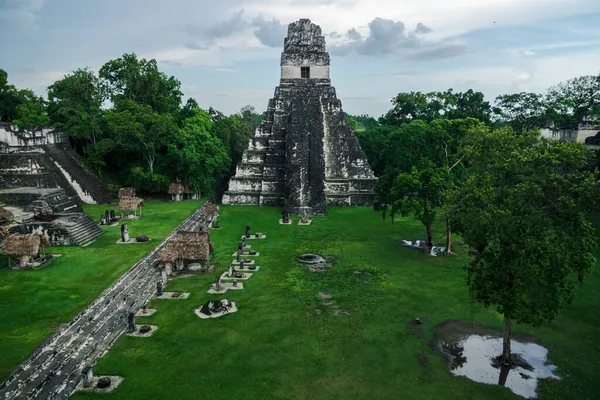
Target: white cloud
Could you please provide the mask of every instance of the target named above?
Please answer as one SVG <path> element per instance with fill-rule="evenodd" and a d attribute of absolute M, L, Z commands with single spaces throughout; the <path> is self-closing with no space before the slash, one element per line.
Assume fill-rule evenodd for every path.
<path fill-rule="evenodd" d="M 524 50 L 522 54 L 525 56 L 534 56 L 536 53 L 532 51 L 528 50 Z"/>
<path fill-rule="evenodd" d="M 8 24 L 20 27 L 28 27 L 33 26 L 39 17 L 38 13 L 43 7 L 45 0 L 5 0 L 4 3 L 0 3 L 0 21 L 3 21 Z"/>

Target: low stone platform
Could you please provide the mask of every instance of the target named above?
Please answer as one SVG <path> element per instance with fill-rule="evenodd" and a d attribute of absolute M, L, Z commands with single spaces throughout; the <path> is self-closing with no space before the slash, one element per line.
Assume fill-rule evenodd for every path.
<path fill-rule="evenodd" d="M 162 296 L 155 296 L 156 299 L 186 299 L 189 297 L 190 293 L 182 292 L 163 292 Z"/>
<path fill-rule="evenodd" d="M 104 376 L 94 376 L 92 381 L 92 385 L 88 388 L 83 388 L 83 381 L 79 383 L 75 390 L 78 391 L 94 392 L 99 393 L 105 393 L 110 392 L 117 388 L 122 382 L 125 378 L 118 376 Z M 109 387 L 101 389 L 97 387 L 98 381 L 102 378 L 106 377 L 111 379 L 111 383 Z"/>
<path fill-rule="evenodd" d="M 227 282 L 223 282 L 219 285 L 221 286 L 221 290 L 216 291 L 215 286 L 215 284 L 212 284 L 210 289 L 206 292 L 209 294 L 223 294 L 227 292 L 229 290 L 240 290 L 244 289 L 243 283 L 238 283 L 236 287 L 233 286 L 233 283 Z"/>
<path fill-rule="evenodd" d="M 247 260 L 249 261 L 244 260 L 244 264 L 249 265 L 253 265 L 255 264 L 255 260 Z M 239 261 L 235 260 L 233 260 L 231 264 L 235 265 L 239 265 L 240 263 Z"/>
<path fill-rule="evenodd" d="M 261 237 L 256 237 L 255 235 L 251 235 L 248 239 L 247 237 L 246 240 L 265 239 L 266 239 L 266 235 L 262 235 Z M 242 235 L 241 238 L 242 239 L 246 236 Z"/>
<path fill-rule="evenodd" d="M 128 336 L 137 337 L 149 337 L 158 329 L 158 325 L 140 324 L 136 324 L 135 329 L 137 329 L 133 332 L 129 332 L 125 334 Z M 150 331 L 143 333 L 139 331 L 142 326 L 144 326 L 145 325 L 151 327 Z"/>
<path fill-rule="evenodd" d="M 124 242 L 120 239 L 115 243 L 120 244 L 143 244 L 148 243 L 153 240 L 151 239 L 150 239 L 146 242 L 137 242 L 135 238 L 130 238 L 128 242 Z"/>
<path fill-rule="evenodd" d="M 146 309 L 146 311 L 145 313 L 143 309 L 141 309 L 136 313 L 136 317 L 141 317 L 150 316 L 154 314 L 157 310 L 158 309 Z"/>
<path fill-rule="evenodd" d="M 252 275 L 252 273 L 244 273 L 245 276 L 242 278 L 233 277 L 229 277 L 227 276 L 228 272 L 226 270 L 221 276 L 221 280 L 231 280 L 235 279 L 239 281 L 240 280 L 248 280 Z"/>
<path fill-rule="evenodd" d="M 309 220 L 306 222 L 305 223 L 300 220 L 297 225 L 301 225 L 306 226 L 311 224 L 312 222 L 312 220 Z"/>
<path fill-rule="evenodd" d="M 238 268 L 235 270 L 238 272 L 255 272 L 259 270 L 260 268 L 260 266 L 256 266 L 256 268 L 255 269 L 243 268 L 244 269 Z"/>
<path fill-rule="evenodd" d="M 253 257 L 259 256 L 261 254 L 258 252 L 255 254 L 249 254 L 248 252 L 244 252 L 240 255 L 242 256 Z M 235 252 L 231 255 L 234 257 L 237 256 L 237 252 Z"/>
<path fill-rule="evenodd" d="M 199 308 L 195 310 L 195 314 L 202 319 L 209 319 L 221 317 L 221 316 L 237 312 L 238 310 L 235 302 L 232 302 L 232 308 L 225 312 L 218 313 L 214 313 L 210 315 L 206 315 L 200 312 L 200 308 Z"/>
<path fill-rule="evenodd" d="M 279 224 L 286 225 L 292 225 L 293 223 L 293 221 L 291 219 L 286 223 L 283 222 L 283 219 L 279 219 Z"/>

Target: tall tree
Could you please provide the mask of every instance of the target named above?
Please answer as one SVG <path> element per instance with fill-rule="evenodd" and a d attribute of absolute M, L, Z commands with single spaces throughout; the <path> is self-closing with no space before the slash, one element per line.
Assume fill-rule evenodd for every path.
<path fill-rule="evenodd" d="M 544 127 L 546 120 L 546 105 L 545 107 L 543 96 L 535 93 L 522 92 L 518 93 L 497 96 L 493 111 L 495 120 L 498 124 L 511 126 L 516 133 L 519 134 L 524 131 L 528 131 Z"/>
<path fill-rule="evenodd" d="M 26 128 L 49 125 L 51 121 L 47 114 L 47 102 L 41 97 L 36 95 L 33 91 L 27 89 L 18 91 L 18 95 L 20 98 L 21 104 L 17 105 L 16 110 L 16 115 L 12 122 L 20 128 Z"/>
<path fill-rule="evenodd" d="M 463 147 L 469 167 L 469 177 L 459 189 L 455 198 L 458 225 L 466 243 L 476 250 L 469 263 L 467 284 L 475 297 L 487 307 L 492 306 L 504 316 L 504 334 L 503 349 L 500 360 L 506 369 L 513 364 L 510 345 L 511 323 L 515 321 L 535 326 L 554 319 L 561 308 L 573 299 L 572 274 L 583 274 L 591 269 L 595 261 L 592 252 L 596 244 L 593 228 L 585 218 L 585 212 L 595 205 L 598 197 L 598 183 L 593 173 L 580 171 L 587 161 L 587 152 L 582 144 L 552 141 L 541 138 L 537 132 L 524 132 L 518 136 L 509 128 L 493 130 L 481 127 L 470 132 Z"/>
<path fill-rule="evenodd" d="M 18 90 L 12 85 L 8 83 L 8 75 L 6 71 L 0 68 L 0 122 L 10 122 L 17 118 L 17 105 L 22 104 L 22 100 L 19 96 Z"/>
<path fill-rule="evenodd" d="M 600 107 L 600 72 L 598 75 L 577 77 L 550 87 L 546 95 L 546 102 L 548 106 L 549 117 L 561 128 L 572 128 L 585 117 L 596 110 Z"/>
<path fill-rule="evenodd" d="M 142 104 L 150 106 L 155 113 L 168 113 L 174 116 L 178 114 L 182 96 L 180 89 L 181 85 L 178 80 L 159 71 L 156 60 L 137 59 L 137 55 L 133 54 L 125 54 L 120 58 L 108 62 L 99 70 L 99 76 L 106 81 L 112 101 L 116 103 L 120 100 L 129 100 Z"/>
<path fill-rule="evenodd" d="M 81 149 L 83 154 L 87 155 L 88 151 L 87 146 L 91 145 L 91 151 L 97 150 L 98 141 L 101 139 L 102 105 L 106 98 L 106 93 L 99 79 L 90 68 L 76 70 L 72 73 L 57 81 L 48 88 L 49 106 L 49 115 L 57 128 L 62 129 Z"/>
<path fill-rule="evenodd" d="M 219 138 L 213 136 L 209 133 L 213 124 L 211 117 L 204 110 L 196 109 L 193 116 L 184 120 L 183 127 L 176 132 L 173 142 L 169 144 L 169 154 L 175 161 L 175 169 L 184 182 L 187 182 L 192 190 L 209 191 L 216 180 L 229 167 L 230 161 L 227 150 Z"/>

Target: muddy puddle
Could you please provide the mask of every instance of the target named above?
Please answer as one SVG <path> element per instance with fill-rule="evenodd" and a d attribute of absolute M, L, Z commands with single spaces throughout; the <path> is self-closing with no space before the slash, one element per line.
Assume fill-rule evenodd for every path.
<path fill-rule="evenodd" d="M 502 352 L 502 339 L 494 337 L 477 335 L 471 335 L 453 343 L 441 343 L 442 350 L 449 355 L 451 374 L 458 376 L 464 376 L 474 381 L 489 384 L 499 384 L 501 369 L 494 361 Z M 537 387 L 539 379 L 561 379 L 553 373 L 557 366 L 547 364 L 547 349 L 535 343 L 523 343 L 512 340 L 511 345 L 512 353 L 520 355 L 515 358 L 520 360 L 519 365 L 504 372 L 508 372 L 504 385 L 516 394 L 526 398 L 537 398 Z"/>

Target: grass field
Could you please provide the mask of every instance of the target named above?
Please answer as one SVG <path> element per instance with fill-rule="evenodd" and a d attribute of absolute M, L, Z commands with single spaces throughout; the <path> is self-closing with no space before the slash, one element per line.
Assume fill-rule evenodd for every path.
<path fill-rule="evenodd" d="M 246 224 L 268 235 L 267 239 L 247 241 L 259 252 L 258 263 L 262 268 L 245 284 L 246 289 L 217 296 L 205 294 L 215 274 L 172 280 L 165 290 L 192 292 L 187 300 L 153 300 L 149 307 L 159 309 L 152 317 L 138 317 L 138 323 L 158 324 L 159 328 L 151 338 L 121 337 L 94 369 L 95 374 L 121 375 L 126 379 L 114 392 L 106 394 L 76 393 L 74 399 L 372 399 L 517 399 L 509 389 L 477 383 L 450 375 L 444 358 L 432 347 L 441 331 L 436 326 L 450 319 L 494 329 L 501 327 L 501 316 L 470 301 L 465 282 L 466 256 L 432 258 L 400 245 L 400 239 L 423 239 L 423 226 L 411 219 L 400 219 L 393 226 L 368 208 L 330 208 L 327 218 L 315 218 L 311 226 L 279 226 L 280 210 L 275 208 L 223 207 L 220 222 L 223 228 L 211 231 L 220 272 L 226 269 Z M 556 322 L 537 328 L 515 325 L 514 334 L 535 335 L 538 343 L 549 349 L 550 362 L 556 365 L 563 380 L 543 382 L 539 389 L 540 399 L 592 399 L 598 396 L 600 316 L 598 312 L 600 276 L 597 269 L 577 289 L 576 301 L 563 311 Z M 200 320 L 193 310 L 211 298 L 237 301 L 239 312 L 213 320 Z M 305 252 L 315 252 L 335 259 L 334 267 L 326 273 L 310 273 L 296 263 L 297 256 Z M 330 293 L 335 304 L 326 306 L 318 295 L 319 291 Z M 415 328 L 407 324 L 417 316 L 425 323 Z M 350 314 L 334 315 L 335 305 Z M 438 229 L 435 237 L 441 241 L 443 233 Z"/>
<path fill-rule="evenodd" d="M 146 234 L 152 239 L 150 243 L 131 245 L 119 245 L 115 243 L 120 236 L 120 226 L 102 227 L 105 232 L 92 244 L 87 247 L 57 247 L 49 249 L 49 252 L 63 254 L 44 269 L 15 271 L 7 268 L 7 258 L 0 255 L 0 382 L 4 379 L 42 343 L 44 339 L 53 333 L 60 324 L 68 322 L 123 273 L 167 236 L 171 230 L 177 226 L 204 202 L 190 201 L 175 203 L 146 200 L 142 219 L 128 222 L 130 236 L 134 237 L 140 234 Z M 84 210 L 96 221 L 108 206 L 102 205 L 86 205 Z"/>

